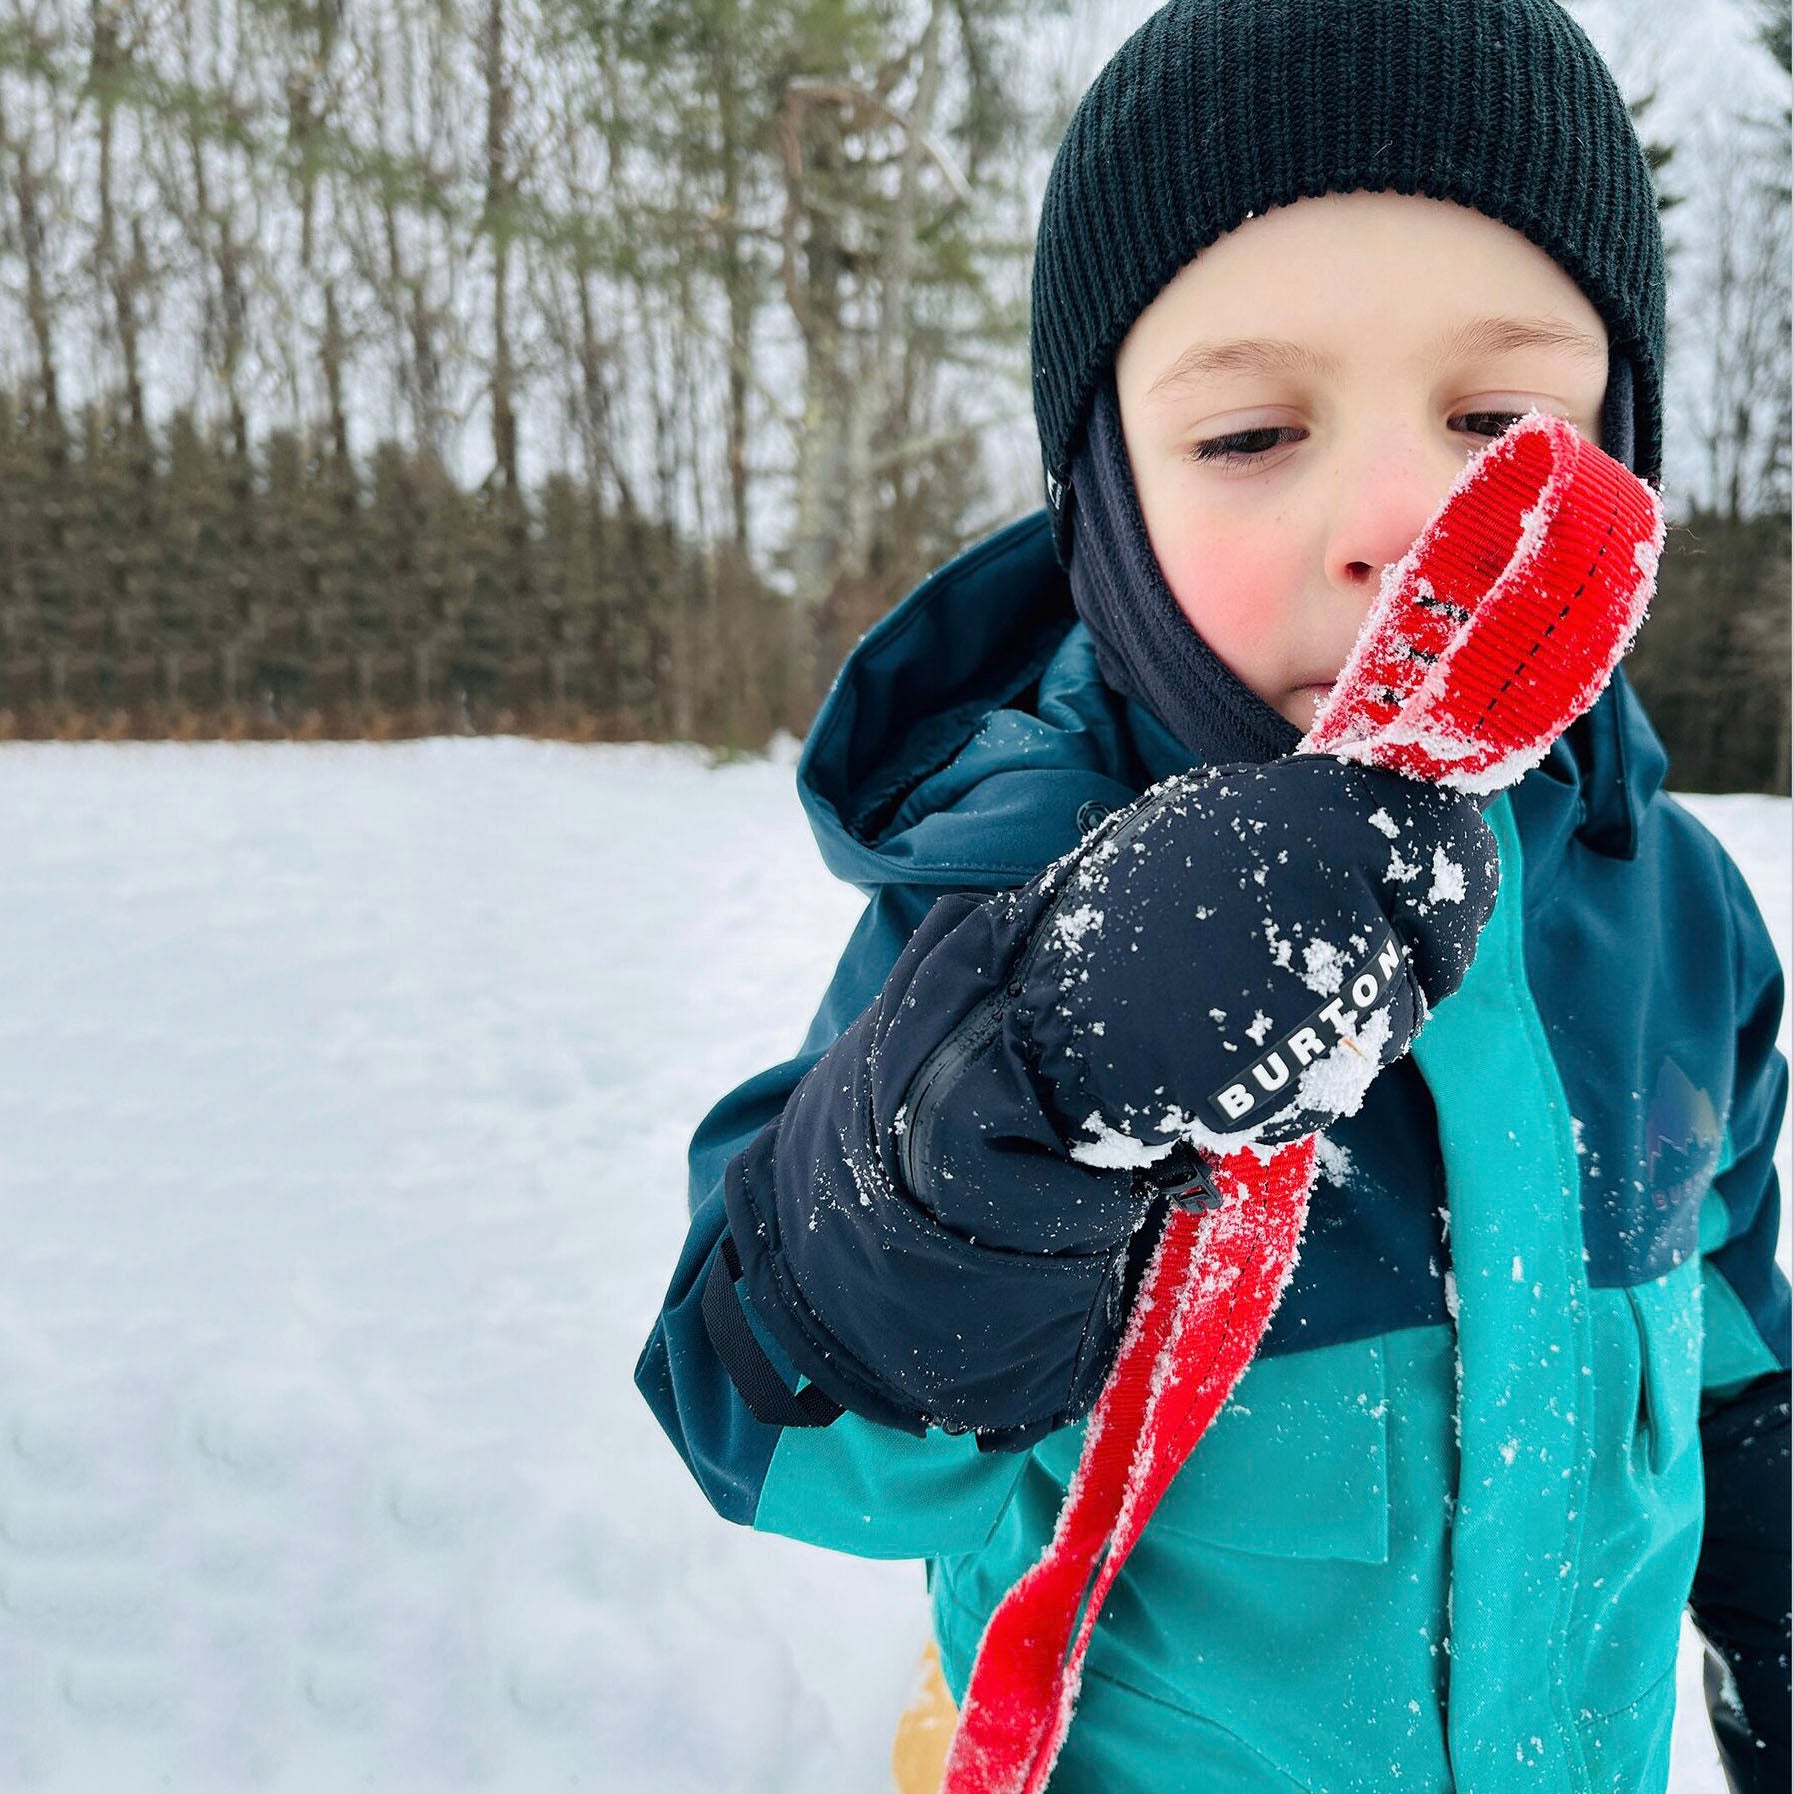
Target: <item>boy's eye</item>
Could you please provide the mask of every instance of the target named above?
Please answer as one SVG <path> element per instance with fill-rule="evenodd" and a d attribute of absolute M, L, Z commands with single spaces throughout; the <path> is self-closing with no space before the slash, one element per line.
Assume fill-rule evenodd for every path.
<path fill-rule="evenodd" d="M 1195 444 L 1189 452 L 1188 459 L 1234 465 L 1246 463 L 1281 445 L 1279 438 L 1300 437 L 1301 431 L 1289 426 L 1268 426 L 1226 435 Z"/>
<path fill-rule="evenodd" d="M 1188 452 L 1187 459 L 1206 463 L 1238 466 L 1247 464 L 1281 446 L 1283 438 L 1299 438 L 1303 432 L 1291 426 L 1267 426 L 1210 439 L 1195 444 Z M 1462 433 L 1481 435 L 1493 439 L 1503 435 L 1524 414 L 1497 410 L 1461 413 L 1451 421 L 1454 428 L 1461 423 L 1466 427 Z"/>
<path fill-rule="evenodd" d="M 1469 426 L 1466 432 L 1495 438 L 1501 436 L 1515 423 L 1519 421 L 1522 414 L 1493 410 L 1460 414 L 1460 418 Z"/>

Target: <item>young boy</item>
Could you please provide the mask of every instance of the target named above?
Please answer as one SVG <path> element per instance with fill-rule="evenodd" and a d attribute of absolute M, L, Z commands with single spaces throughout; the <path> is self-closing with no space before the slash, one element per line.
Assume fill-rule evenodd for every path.
<path fill-rule="evenodd" d="M 1267 1137 L 1326 1130 L 1300 1264 L 1255 1362 L 1156 1512 L 1102 1614 L 1053 1788 L 1074 1791 L 1664 1789 L 1684 1604 L 1714 1648 L 1711 1706 L 1735 1788 L 1788 1787 L 1788 1290 L 1773 1261 L 1778 1199 L 1772 1154 L 1785 1100 L 1778 962 L 1739 873 L 1661 787 L 1664 754 L 1623 678 L 1520 785 L 1485 808 L 1398 777 L 1290 754 L 1338 672 L 1376 592 L 1474 451 L 1531 408 L 1557 412 L 1649 481 L 1660 472 L 1664 265 L 1653 190 L 1624 102 L 1578 26 L 1547 0 L 1172 0 L 1104 68 L 1066 133 L 1042 207 L 1034 286 L 1032 367 L 1050 510 L 1000 532 L 932 577 L 858 646 L 811 732 L 798 777 L 826 862 L 870 899 L 801 1051 L 722 1100 L 692 1143 L 692 1230 L 637 1380 L 709 1498 L 727 1518 L 864 1555 L 925 1557 L 945 1678 L 960 1698 L 986 1618 L 1046 1542 L 1166 1205 L 1173 1140 L 1207 1093 L 1306 1004 L 1328 942 L 1399 939 L 1403 971 L 1365 1033 L 1383 1066 L 1354 1112 L 1289 1097 Z M 1127 812 L 1131 856 L 1099 911 L 1054 909 L 1070 856 L 1095 853 Z"/>

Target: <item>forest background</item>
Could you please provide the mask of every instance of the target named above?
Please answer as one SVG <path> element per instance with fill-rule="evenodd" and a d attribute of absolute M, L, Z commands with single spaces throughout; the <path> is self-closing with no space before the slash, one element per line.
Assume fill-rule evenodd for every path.
<path fill-rule="evenodd" d="M 594 739 L 688 739 L 735 751 L 805 728 L 841 655 L 898 597 L 962 546 L 1040 502 L 1028 388 L 1027 293 L 1034 218 L 1054 145 L 1083 86 L 1150 5 L 1143 0 L 229 0 L 225 0 L 3 0 L 0 37 L 0 737 L 375 737 L 493 731 Z M 1573 7 L 1613 65 L 1652 157 L 1670 246 L 1669 439 L 1664 492 L 1673 525 L 1652 620 L 1629 664 L 1686 790 L 1789 791 L 1790 0 L 1579 0 Z"/>

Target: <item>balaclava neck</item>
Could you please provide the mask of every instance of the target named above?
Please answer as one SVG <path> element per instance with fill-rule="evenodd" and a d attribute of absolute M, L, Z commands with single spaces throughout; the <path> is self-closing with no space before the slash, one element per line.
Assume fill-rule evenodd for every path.
<path fill-rule="evenodd" d="M 1096 390 L 1087 431 L 1073 464 L 1070 486 L 1077 506 L 1068 573 L 1075 608 L 1093 638 L 1099 671 L 1112 690 L 1145 706 L 1201 763 L 1265 763 L 1293 752 L 1302 733 L 1229 670 L 1192 625 L 1169 590 L 1150 543 L 1127 456 L 1113 371 Z M 1601 448 L 1630 468 L 1634 460 L 1632 371 L 1625 356 L 1612 355 L 1601 421 Z"/>

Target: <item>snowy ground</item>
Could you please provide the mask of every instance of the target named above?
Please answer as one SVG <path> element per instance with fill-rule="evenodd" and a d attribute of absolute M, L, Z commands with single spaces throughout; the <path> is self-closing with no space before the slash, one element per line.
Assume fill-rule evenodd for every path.
<path fill-rule="evenodd" d="M 472 740 L 385 746 L 11 746 L 0 751 L 0 827 L 12 845 L 0 895 L 0 1202 L 8 1221 L 0 1263 L 0 1788 L 84 1794 L 601 1789 L 626 1794 L 886 1794 L 888 1737 L 926 1628 L 917 1567 L 860 1563 L 738 1532 L 711 1517 L 629 1383 L 683 1231 L 682 1151 L 693 1122 L 725 1087 L 791 1051 L 859 905 L 820 870 L 782 763 L 708 767 L 677 751 Z M 1785 943 L 1791 890 L 1785 800 L 1696 800 L 1739 857 Z M 1719 1794 L 1711 1747 L 1687 1702 L 1676 1745 L 1680 1794 Z"/>

